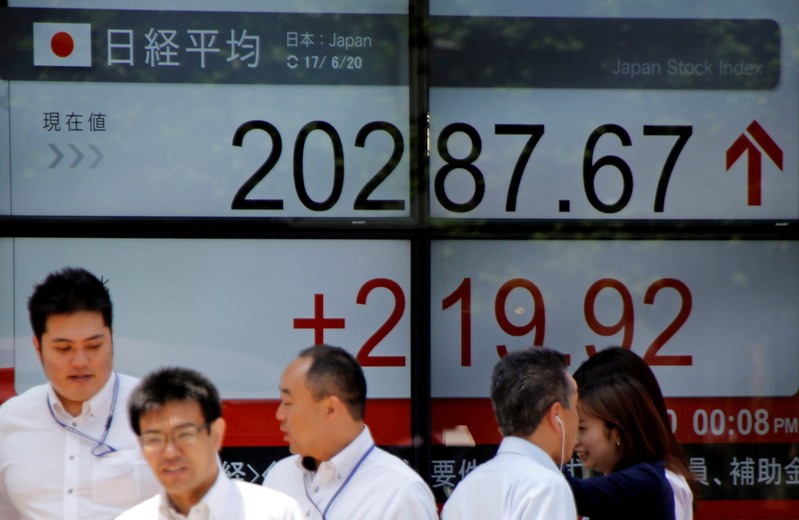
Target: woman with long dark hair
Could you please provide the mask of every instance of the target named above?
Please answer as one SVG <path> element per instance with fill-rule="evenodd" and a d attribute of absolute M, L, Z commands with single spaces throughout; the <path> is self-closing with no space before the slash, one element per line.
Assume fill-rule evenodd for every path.
<path fill-rule="evenodd" d="M 604 475 L 585 479 L 569 478 L 579 514 L 592 520 L 646 518 L 652 520 L 675 520 L 675 495 L 667 474 L 667 468 L 679 466 L 679 460 L 671 451 L 670 432 L 662 420 L 650 394 L 638 380 L 625 374 L 596 379 L 579 386 L 579 432 L 575 450 L 586 468 L 596 471 Z"/>
<path fill-rule="evenodd" d="M 633 379 L 643 387 L 656 410 L 658 417 L 651 420 L 660 419 L 661 427 L 647 423 L 646 431 L 657 435 L 665 446 L 663 459 L 666 476 L 671 486 L 674 497 L 675 520 L 692 520 L 695 507 L 695 494 L 698 488 L 695 478 L 688 468 L 688 463 L 680 445 L 671 431 L 667 410 L 661 389 L 653 372 L 640 356 L 627 349 L 620 347 L 610 347 L 598 352 L 582 364 L 575 373 L 574 377 L 580 387 L 581 400 L 584 396 L 595 402 L 599 401 L 597 397 L 591 398 L 590 395 L 595 393 L 599 387 L 591 387 L 592 384 L 601 385 L 603 380 L 619 375 L 623 375 Z M 609 409 L 606 415 L 612 415 Z"/>

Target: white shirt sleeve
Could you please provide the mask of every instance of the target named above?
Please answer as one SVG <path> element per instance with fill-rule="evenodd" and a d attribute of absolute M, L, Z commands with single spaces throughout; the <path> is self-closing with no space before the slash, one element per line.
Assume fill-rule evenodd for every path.
<path fill-rule="evenodd" d="M 693 520 L 693 494 L 685 478 L 667 469 L 666 476 L 672 488 L 674 497 L 675 507 L 675 520 Z"/>

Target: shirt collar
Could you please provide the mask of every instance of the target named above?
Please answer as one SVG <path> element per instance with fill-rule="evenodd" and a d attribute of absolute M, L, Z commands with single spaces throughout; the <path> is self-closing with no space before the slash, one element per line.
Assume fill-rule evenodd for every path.
<path fill-rule="evenodd" d="M 112 371 L 107 381 L 100 391 L 83 403 L 81 414 L 78 416 L 81 417 L 101 411 L 109 410 L 113 395 L 113 391 L 117 374 Z M 61 419 L 66 420 L 74 418 L 65 409 L 54 389 L 51 383 L 48 383 L 48 391 L 49 399 L 53 412 Z"/>
<path fill-rule="evenodd" d="M 542 449 L 538 446 L 527 440 L 519 437 L 512 436 L 508 436 L 503 438 L 498 450 L 498 455 L 504 453 L 513 453 L 522 455 L 532 459 L 539 464 L 560 474 L 560 471 L 551 457 Z"/>
<path fill-rule="evenodd" d="M 348 445 L 342 450 L 328 461 L 321 462 L 317 469 L 314 481 L 320 484 L 324 484 L 333 480 L 342 480 L 350 473 L 370 448 L 375 445 L 368 426 L 364 425 L 364 427 L 360 434 Z M 297 458 L 296 462 L 303 471 L 308 474 L 313 473 L 304 468 L 301 463 L 301 458 Z"/>
<path fill-rule="evenodd" d="M 226 474 L 221 464 L 219 457 L 217 455 L 217 464 L 218 472 L 217 477 L 213 484 L 200 501 L 189 510 L 189 514 L 184 516 L 175 510 L 166 492 L 163 488 L 160 493 L 159 508 L 161 515 L 166 518 L 177 520 L 185 519 L 191 516 L 192 512 L 204 510 L 198 517 L 212 519 L 214 514 L 220 515 L 225 511 L 227 498 L 232 483 Z"/>

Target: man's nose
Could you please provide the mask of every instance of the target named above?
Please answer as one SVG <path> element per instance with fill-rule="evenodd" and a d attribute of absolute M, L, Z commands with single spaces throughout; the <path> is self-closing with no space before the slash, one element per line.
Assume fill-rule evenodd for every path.
<path fill-rule="evenodd" d="M 76 352 L 71 361 L 72 366 L 86 366 L 89 362 L 89 357 L 87 353 L 84 349 L 77 349 Z"/>
<path fill-rule="evenodd" d="M 173 456 L 181 451 L 180 449 L 171 436 L 167 436 L 165 440 L 164 450 L 163 451 L 165 455 Z"/>

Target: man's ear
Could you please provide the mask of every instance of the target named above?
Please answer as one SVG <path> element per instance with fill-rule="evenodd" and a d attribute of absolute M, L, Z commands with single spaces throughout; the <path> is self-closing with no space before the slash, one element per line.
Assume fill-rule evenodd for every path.
<path fill-rule="evenodd" d="M 221 449 L 226 429 L 226 423 L 224 419 L 220 417 L 211 423 L 211 432 L 210 432 L 216 451 L 218 451 Z"/>
<path fill-rule="evenodd" d="M 346 407 L 339 397 L 334 395 L 331 395 L 326 398 L 326 413 L 327 417 L 332 419 L 336 417 L 342 413 L 347 413 Z"/>
<path fill-rule="evenodd" d="M 548 409 L 546 418 L 554 430 L 559 433 L 563 430 L 564 426 L 562 421 L 562 417 L 564 408 L 560 402 L 556 402 Z"/>

